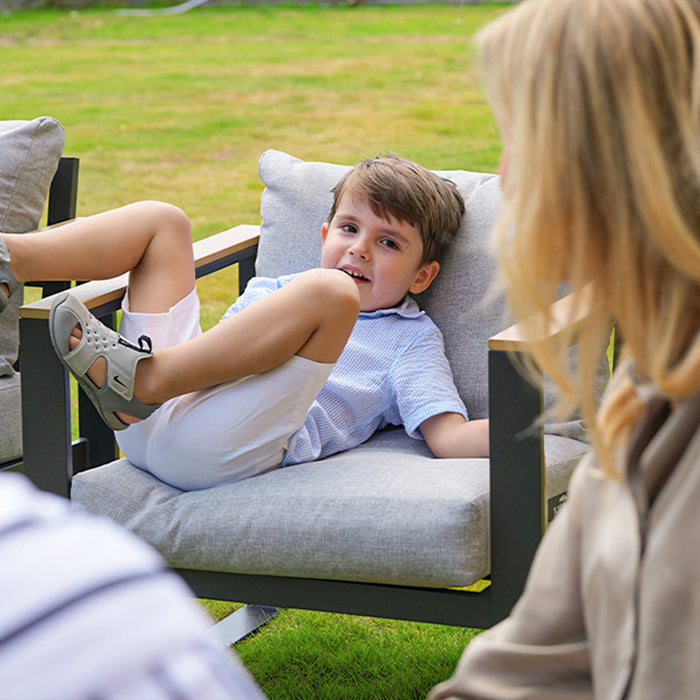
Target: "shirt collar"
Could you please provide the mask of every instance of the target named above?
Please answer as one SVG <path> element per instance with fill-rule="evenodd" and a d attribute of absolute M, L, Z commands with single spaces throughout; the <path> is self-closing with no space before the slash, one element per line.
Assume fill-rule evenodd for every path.
<path fill-rule="evenodd" d="M 407 295 L 399 305 L 386 309 L 381 309 L 369 312 L 360 312 L 359 316 L 366 318 L 376 318 L 396 314 L 404 318 L 416 318 L 426 313 L 421 310 L 416 301 L 411 296 Z"/>

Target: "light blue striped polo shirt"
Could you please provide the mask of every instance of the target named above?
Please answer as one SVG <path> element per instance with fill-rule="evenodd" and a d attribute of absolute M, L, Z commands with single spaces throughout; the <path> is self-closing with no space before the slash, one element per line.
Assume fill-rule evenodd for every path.
<path fill-rule="evenodd" d="M 283 466 L 314 460 L 354 447 L 364 442 L 377 430 L 389 425 L 403 425 L 412 438 L 423 439 L 418 429 L 422 421 L 444 412 L 454 412 L 467 417 L 466 409 L 458 394 L 444 350 L 443 338 L 438 328 L 413 299 L 407 297 L 400 306 L 389 309 L 361 313 L 346 346 L 328 380 L 309 410 L 305 423 L 291 438 L 283 462 Z M 226 319 L 266 295 L 290 282 L 297 275 L 289 275 L 276 279 L 256 277 L 249 282 L 245 291 L 225 314 Z"/>

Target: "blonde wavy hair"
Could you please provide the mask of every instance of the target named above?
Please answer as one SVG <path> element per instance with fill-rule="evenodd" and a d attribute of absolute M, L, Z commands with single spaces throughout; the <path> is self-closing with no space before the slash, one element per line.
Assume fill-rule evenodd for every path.
<path fill-rule="evenodd" d="M 700 0 L 526 0 L 480 32 L 477 41 L 486 90 L 502 131 L 507 162 L 503 175 L 505 205 L 494 236 L 502 271 L 502 282 L 516 319 L 525 320 L 535 362 L 555 380 L 559 394 L 557 406 L 564 413 L 578 405 L 593 429 L 593 437 L 605 471 L 614 475 L 613 454 L 624 444 L 644 405 L 630 379 L 618 381 L 596 414 L 593 382 L 613 317 L 624 340 L 623 353 L 633 359 L 637 374 L 674 401 L 700 392 Z M 563 280 L 575 290 L 586 290 L 593 312 L 591 321 L 578 331 L 578 363 L 571 371 L 560 341 L 538 341 L 553 322 L 549 309 Z"/>

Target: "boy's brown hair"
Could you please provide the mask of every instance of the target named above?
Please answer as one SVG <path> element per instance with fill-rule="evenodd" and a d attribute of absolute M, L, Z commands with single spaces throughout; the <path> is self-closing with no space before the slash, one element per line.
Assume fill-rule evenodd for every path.
<path fill-rule="evenodd" d="M 345 174 L 332 190 L 335 198 L 327 221 L 332 221 L 342 195 L 349 191 L 365 198 L 375 215 L 385 219 L 390 216 L 401 222 L 407 222 L 419 231 L 423 244 L 421 265 L 433 260 L 438 260 L 447 244 L 454 238 L 460 226 L 465 209 L 463 198 L 453 182 L 443 178 L 415 163 L 392 154 L 375 156 L 362 161 Z"/>

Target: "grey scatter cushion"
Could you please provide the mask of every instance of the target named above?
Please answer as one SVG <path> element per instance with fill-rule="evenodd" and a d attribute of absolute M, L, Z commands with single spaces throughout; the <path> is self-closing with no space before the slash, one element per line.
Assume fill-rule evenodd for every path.
<path fill-rule="evenodd" d="M 488 416 L 487 351 L 488 338 L 505 327 L 502 300 L 485 301 L 494 276 L 495 265 L 488 251 L 487 240 L 501 202 L 499 179 L 496 175 L 457 170 L 436 172 L 456 183 L 465 201 L 466 210 L 458 236 L 443 256 L 440 273 L 429 289 L 419 297 L 418 301 L 440 328 L 445 338 L 447 352 L 458 388 L 472 419 Z M 261 236 L 255 274 L 272 277 L 304 270 L 320 265 L 321 227 L 326 220 L 332 203 L 331 189 L 351 166 L 317 162 L 306 162 L 280 151 L 267 150 L 259 161 L 259 172 L 265 186 L 261 199 Z"/>
<path fill-rule="evenodd" d="M 316 267 L 320 264 L 321 244 L 321 227 L 326 220 L 332 204 L 331 190 L 350 166 L 339 165 L 319 162 L 306 162 L 280 151 L 268 150 L 261 157 L 259 163 L 259 173 L 265 186 L 261 199 L 261 237 L 256 265 L 256 274 L 265 277 L 276 277 Z"/>
<path fill-rule="evenodd" d="M 49 117 L 39 117 L 31 120 L 0 121 L 0 231 L 10 233 L 21 233 L 36 229 L 39 225 L 50 186 L 63 150 L 64 142 L 64 130 L 58 121 Z M 11 373 L 11 364 L 16 360 L 18 340 L 17 331 L 17 310 L 23 298 L 19 291 L 13 297 L 0 317 L 0 356 L 5 359 L 0 361 L 0 373 Z"/>

